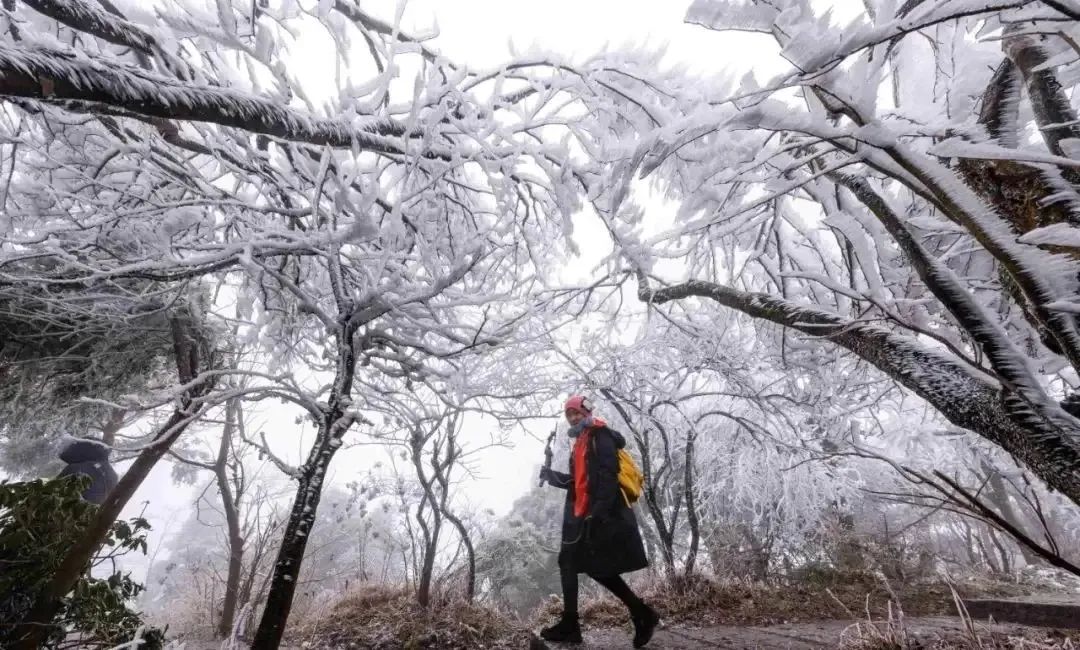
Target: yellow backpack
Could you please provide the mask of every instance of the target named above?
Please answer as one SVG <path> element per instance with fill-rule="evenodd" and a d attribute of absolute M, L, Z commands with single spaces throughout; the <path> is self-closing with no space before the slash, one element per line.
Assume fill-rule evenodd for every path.
<path fill-rule="evenodd" d="M 643 474 L 634 459 L 625 448 L 617 449 L 618 468 L 618 483 L 628 507 L 638 501 L 644 489 L 645 479 Z"/>

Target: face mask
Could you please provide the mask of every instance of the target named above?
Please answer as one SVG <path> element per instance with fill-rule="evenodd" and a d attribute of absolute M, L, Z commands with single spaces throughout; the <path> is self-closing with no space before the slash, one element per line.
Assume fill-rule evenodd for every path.
<path fill-rule="evenodd" d="M 588 415 L 577 423 L 579 424 L 571 426 L 568 431 L 568 437 L 575 438 L 578 436 L 587 428 L 593 424 L 593 419 L 592 415 Z"/>

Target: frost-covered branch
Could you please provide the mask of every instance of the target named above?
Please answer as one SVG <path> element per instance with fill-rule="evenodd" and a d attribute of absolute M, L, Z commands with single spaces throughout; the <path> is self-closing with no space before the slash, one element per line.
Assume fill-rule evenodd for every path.
<path fill-rule="evenodd" d="M 355 4 L 355 0 L 334 0 L 333 9 L 362 27 L 388 37 L 392 37 L 401 42 L 418 48 L 428 61 L 435 61 L 439 57 L 438 53 L 425 46 L 420 40 L 404 32 L 398 27 L 387 23 L 363 11 Z"/>
<path fill-rule="evenodd" d="M 240 433 L 241 438 L 244 443 L 258 450 L 260 457 L 264 456 L 270 460 L 275 467 L 285 475 L 293 479 L 298 479 L 301 475 L 300 470 L 286 462 L 274 453 L 267 441 L 264 432 L 259 431 L 259 440 L 253 440 L 244 433 Z"/>
<path fill-rule="evenodd" d="M 117 15 L 82 0 L 24 0 L 26 4 L 36 11 L 74 29 L 91 35 L 114 44 L 132 48 L 146 55 L 161 59 L 168 70 L 182 78 L 190 79 L 193 74 L 190 66 L 163 50 L 154 36 L 139 26 Z"/>
<path fill-rule="evenodd" d="M 70 100 L 115 107 L 152 117 L 213 123 L 288 140 L 388 154 L 404 154 L 406 150 L 405 128 L 386 118 L 374 118 L 349 120 L 318 118 L 242 91 L 212 86 L 198 86 L 159 76 L 104 58 L 89 60 L 76 53 L 42 45 L 25 45 L 18 48 L 0 45 L 0 96 L 26 98 L 52 102 Z M 421 152 L 425 156 L 449 157 L 449 153 L 435 147 Z"/>
<path fill-rule="evenodd" d="M 1038 402 L 1046 399 L 1041 386 L 1027 366 L 1027 360 L 1000 325 L 976 302 L 951 269 L 935 258 L 920 244 L 901 218 L 883 197 L 864 178 L 848 174 L 836 173 L 830 177 L 847 189 L 878 218 L 906 254 L 915 271 L 942 304 L 947 305 L 950 313 L 986 354 L 997 374 L 998 380 L 1005 381 L 1011 390 L 1019 390 L 1029 399 Z"/>
<path fill-rule="evenodd" d="M 869 362 L 929 402 L 951 422 L 986 437 L 1040 472 L 1049 485 L 1080 505 L 1080 427 L 1075 427 L 1075 420 L 1056 408 L 1034 411 L 1031 404 L 1016 402 L 990 377 L 878 325 L 849 320 L 815 307 L 799 305 L 768 294 L 746 292 L 706 281 L 691 281 L 654 290 L 641 275 L 639 294 L 641 301 L 656 305 L 692 297 L 705 298 L 750 315 L 836 343 Z"/>
<path fill-rule="evenodd" d="M 1034 540 L 1016 525 L 1008 520 L 985 503 L 975 494 L 961 486 L 957 481 L 947 476 L 939 470 L 934 470 L 933 475 L 959 497 L 948 495 L 954 500 L 964 504 L 969 510 L 1009 535 L 1016 541 L 1032 551 L 1049 564 L 1064 570 L 1076 576 L 1080 576 L 1080 567 L 1067 560 L 1054 550 L 1045 547 Z M 948 490 L 931 481 L 933 487 L 944 494 L 948 494 Z"/>
<path fill-rule="evenodd" d="M 939 502 L 935 509 L 947 504 L 950 511 L 977 519 L 997 528 L 1047 563 L 1080 577 L 1080 567 L 1074 564 L 1060 554 L 1054 544 L 1046 546 L 1036 541 L 1015 522 L 998 512 L 979 497 L 979 491 L 973 491 L 961 485 L 957 479 L 948 476 L 938 469 L 933 470 L 930 475 L 907 464 L 901 463 L 875 452 L 856 446 L 853 452 L 834 452 L 831 456 L 851 456 L 876 460 L 888 464 L 902 479 L 918 488 L 928 488 L 938 495 L 937 499 L 924 492 L 902 496 L 912 499 L 911 503 L 915 506 L 928 499 Z M 901 495 L 884 495 L 890 498 Z"/>

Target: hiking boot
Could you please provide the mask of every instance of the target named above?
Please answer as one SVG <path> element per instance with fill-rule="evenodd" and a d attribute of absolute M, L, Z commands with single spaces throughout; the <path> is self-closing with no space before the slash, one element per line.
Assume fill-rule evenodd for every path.
<path fill-rule="evenodd" d="M 581 630 L 577 616 L 569 617 L 564 614 L 560 621 L 554 625 L 541 630 L 540 636 L 545 640 L 557 643 L 582 643 Z"/>
<path fill-rule="evenodd" d="M 651 639 L 657 626 L 660 622 L 659 615 L 650 607 L 643 603 L 641 611 L 632 616 L 632 621 L 634 626 L 635 634 L 633 641 L 633 648 L 643 648 Z"/>

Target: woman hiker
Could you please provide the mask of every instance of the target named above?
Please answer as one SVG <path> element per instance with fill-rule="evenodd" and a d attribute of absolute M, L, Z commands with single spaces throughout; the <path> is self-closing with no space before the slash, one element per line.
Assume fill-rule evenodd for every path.
<path fill-rule="evenodd" d="M 659 621 L 659 615 L 635 594 L 620 575 L 645 568 L 648 564 L 635 516 L 619 489 L 617 450 L 625 446 L 625 440 L 621 434 L 609 428 L 602 419 L 593 415 L 590 400 L 581 396 L 571 396 L 564 406 L 564 413 L 570 425 L 569 435 L 574 441 L 568 474 L 543 468 L 539 477 L 552 485 L 567 490 L 562 527 L 562 544 L 558 559 L 563 592 L 563 614 L 556 624 L 541 631 L 541 638 L 553 642 L 580 643 L 582 639 L 578 616 L 578 573 L 584 573 L 606 588 L 627 606 L 635 629 L 634 648 L 641 648 L 649 642 Z"/>

